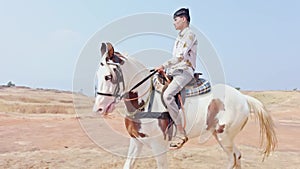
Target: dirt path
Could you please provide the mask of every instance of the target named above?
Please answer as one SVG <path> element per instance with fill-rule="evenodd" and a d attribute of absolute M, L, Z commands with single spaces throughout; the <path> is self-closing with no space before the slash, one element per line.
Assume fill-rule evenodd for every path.
<path fill-rule="evenodd" d="M 0 168 L 121 168 L 125 160 L 123 157 L 116 156 L 100 148 L 92 142 L 82 129 L 77 119 L 72 115 L 36 115 L 26 116 L 17 113 L 13 114 L 2 113 L 0 116 L 0 147 Z M 237 138 L 237 142 L 243 154 L 243 164 L 244 168 L 296 168 L 300 165 L 299 157 L 300 153 L 299 132 L 300 127 L 291 125 L 278 123 L 277 126 L 279 145 L 276 151 L 263 163 L 261 163 L 261 157 L 257 148 L 258 144 L 259 131 L 256 123 L 252 119 Z M 202 145 L 198 145 L 198 139 L 192 139 L 183 149 L 176 151 L 168 152 L 170 168 L 201 168 L 219 168 L 226 163 L 226 155 L 216 143 L 213 139 Z M 155 168 L 155 162 L 153 158 L 139 159 L 137 168 Z M 98 132 L 103 134 L 106 131 L 100 130 Z"/>

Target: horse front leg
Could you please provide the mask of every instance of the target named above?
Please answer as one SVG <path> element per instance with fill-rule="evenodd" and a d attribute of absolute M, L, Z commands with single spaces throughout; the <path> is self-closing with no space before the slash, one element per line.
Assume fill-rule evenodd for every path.
<path fill-rule="evenodd" d="M 127 158 L 125 163 L 123 169 L 132 169 L 134 166 L 136 159 L 139 155 L 140 154 L 143 147 L 143 145 L 139 140 L 135 138 L 131 138 L 130 140 L 130 144 L 129 146 Z"/>
<path fill-rule="evenodd" d="M 167 155 L 168 147 L 168 141 L 164 140 L 164 138 L 162 137 L 158 137 L 152 140 L 151 139 L 151 144 L 150 144 L 152 151 L 157 163 L 157 168 L 160 169 L 167 169 L 168 167 Z"/>

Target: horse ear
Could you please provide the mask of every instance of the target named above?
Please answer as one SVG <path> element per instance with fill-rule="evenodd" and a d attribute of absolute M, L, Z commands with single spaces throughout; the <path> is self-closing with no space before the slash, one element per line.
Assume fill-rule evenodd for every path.
<path fill-rule="evenodd" d="M 101 52 L 101 56 L 103 56 L 107 50 L 107 46 L 104 42 L 103 44 L 102 42 L 100 50 Z"/>
<path fill-rule="evenodd" d="M 114 49 L 111 43 L 107 42 L 106 44 L 107 44 L 108 55 L 110 59 L 114 54 Z"/>

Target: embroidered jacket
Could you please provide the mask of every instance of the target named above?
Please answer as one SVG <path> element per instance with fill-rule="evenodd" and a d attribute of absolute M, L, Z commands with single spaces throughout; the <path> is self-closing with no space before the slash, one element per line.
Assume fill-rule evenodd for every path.
<path fill-rule="evenodd" d="M 163 66 L 164 68 L 168 68 L 171 74 L 177 69 L 181 69 L 186 70 L 192 75 L 196 67 L 197 44 L 197 40 L 195 35 L 189 27 L 186 27 L 185 29 L 180 32 L 179 33 L 175 42 L 173 50 L 173 58 L 164 63 Z"/>

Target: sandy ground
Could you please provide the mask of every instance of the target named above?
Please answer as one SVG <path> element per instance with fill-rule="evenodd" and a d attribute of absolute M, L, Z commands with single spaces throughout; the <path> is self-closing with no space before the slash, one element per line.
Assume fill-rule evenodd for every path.
<path fill-rule="evenodd" d="M 17 87 L 12 88 L 0 87 L 0 168 L 82 168 L 95 169 L 107 168 L 114 169 L 121 168 L 126 158 L 111 153 L 103 149 L 103 144 L 89 138 L 85 131 L 81 126 L 83 122 L 82 119 L 89 119 L 96 122 L 97 126 L 89 126 L 94 129 L 92 134 L 99 135 L 99 139 L 108 138 L 112 134 L 111 130 L 107 130 L 105 123 L 122 127 L 121 117 L 113 116 L 105 121 L 96 115 L 90 112 L 93 100 L 84 96 L 79 95 L 75 95 L 75 102 L 76 108 L 88 113 L 83 117 L 78 118 L 74 112 L 73 105 L 72 93 L 53 90 L 46 90 Z M 250 119 L 243 131 L 237 137 L 236 142 L 242 153 L 242 167 L 252 169 L 262 168 L 263 169 L 271 168 L 278 169 L 299 169 L 300 163 L 300 91 L 269 91 L 259 92 L 245 91 L 243 92 L 255 97 L 262 101 L 274 118 L 276 125 L 276 130 L 279 143 L 277 149 L 263 162 L 261 162 L 262 157 L 259 151 L 259 133 L 258 124 L 254 119 Z M 204 144 L 199 145 L 199 139 L 192 139 L 185 147 L 179 150 L 168 152 L 168 160 L 169 168 L 179 169 L 192 168 L 214 169 L 225 168 L 227 161 L 227 156 L 217 144 L 215 140 L 211 139 Z M 122 153 L 126 153 L 128 143 L 126 134 L 119 140 L 117 137 L 113 139 L 108 139 L 115 150 Z M 139 169 L 144 168 L 155 168 L 156 165 L 153 157 L 139 159 L 135 168 Z M 123 128 L 118 131 L 123 134 Z"/>

